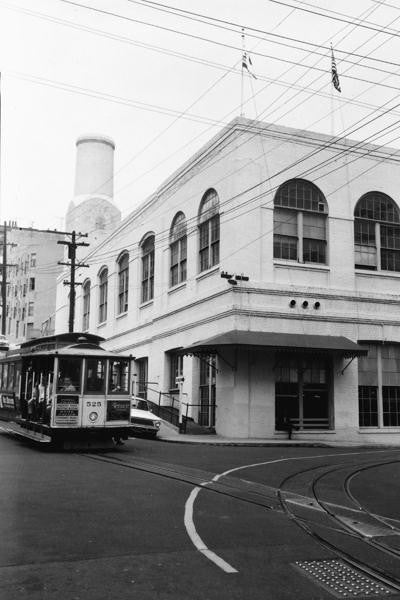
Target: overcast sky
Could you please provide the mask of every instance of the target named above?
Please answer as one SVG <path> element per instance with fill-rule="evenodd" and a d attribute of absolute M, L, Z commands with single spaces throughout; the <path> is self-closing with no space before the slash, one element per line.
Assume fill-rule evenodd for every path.
<path fill-rule="evenodd" d="M 245 44 L 251 56 L 254 77 L 244 77 L 244 116 L 269 122 L 338 135 L 353 130 L 352 137 L 400 146 L 394 126 L 399 118 L 400 32 L 400 3 L 394 0 L 383 6 L 378 0 L 338 0 L 334 3 L 323 0 L 275 2 L 268 0 L 171 0 L 169 5 L 138 0 L 0 0 L 0 68 L 2 75 L 1 221 L 12 219 L 22 226 L 62 228 L 67 206 L 73 195 L 76 138 L 84 134 L 97 132 L 115 140 L 115 201 L 125 216 L 225 124 L 241 113 L 241 26 L 245 27 Z M 329 43 L 333 43 L 342 93 L 332 89 Z M 179 16 L 170 7 L 198 13 Z M 204 15 L 220 20 L 205 23 Z M 363 118 L 371 124 L 361 128 Z M 348 23 L 356 18 L 358 26 Z"/>

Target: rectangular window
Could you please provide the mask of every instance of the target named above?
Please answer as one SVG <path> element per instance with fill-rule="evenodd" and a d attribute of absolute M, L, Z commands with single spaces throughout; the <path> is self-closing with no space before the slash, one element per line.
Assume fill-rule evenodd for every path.
<path fill-rule="evenodd" d="M 142 303 L 152 300 L 154 296 L 154 252 L 150 252 L 150 253 L 142 257 Z"/>
<path fill-rule="evenodd" d="M 28 316 L 33 316 L 34 314 L 34 304 L 33 302 L 29 302 L 28 305 Z"/>
<path fill-rule="evenodd" d="M 326 242 L 321 240 L 313 239 L 308 239 L 304 238 L 303 243 L 303 258 L 304 262 L 307 262 L 325 264 L 326 262 Z"/>
<path fill-rule="evenodd" d="M 107 319 L 107 304 L 108 286 L 108 282 L 106 278 L 105 280 L 100 283 L 99 288 L 99 323 L 104 323 Z"/>
<path fill-rule="evenodd" d="M 147 399 L 148 372 L 148 358 L 146 357 L 136 361 L 138 370 L 138 388 L 137 392 L 138 396 L 144 399 Z"/>
<path fill-rule="evenodd" d="M 32 253 L 30 259 L 30 264 L 31 268 L 37 267 L 36 266 L 36 253 Z"/>
<path fill-rule="evenodd" d="M 200 263 L 199 267 L 201 272 L 215 266 L 219 261 L 219 250 L 220 228 L 219 215 L 215 215 L 215 216 L 201 224 L 199 227 L 199 255 Z"/>
<path fill-rule="evenodd" d="M 170 283 L 171 287 L 172 287 L 186 280 L 186 271 L 187 249 L 187 242 L 186 237 L 184 237 L 171 244 L 170 247 L 171 264 L 170 271 Z"/>
<path fill-rule="evenodd" d="M 109 375 L 109 393 L 116 394 L 129 394 L 129 359 L 114 359 L 110 360 Z"/>
<path fill-rule="evenodd" d="M 65 358 L 60 357 L 58 364 L 57 393 L 80 393 L 81 387 L 81 373 L 82 359 L 73 357 Z"/>
<path fill-rule="evenodd" d="M 34 291 L 35 289 L 35 279 L 36 278 L 33 277 L 29 278 L 29 289 L 30 291 Z"/>
<path fill-rule="evenodd" d="M 296 211 L 274 207 L 274 258 L 285 260 L 297 260 L 300 262 L 326 264 L 326 214 L 319 214 L 303 211 Z M 301 257 L 299 247 L 300 247 L 299 240 L 302 240 L 303 251 Z"/>
<path fill-rule="evenodd" d="M 359 427 L 378 427 L 378 409 L 377 394 L 378 388 L 375 386 L 365 386 L 359 385 Z"/>
<path fill-rule="evenodd" d="M 89 328 L 90 310 L 90 283 L 85 285 L 84 284 L 83 295 L 83 314 L 82 325 L 83 331 L 85 331 Z"/>
<path fill-rule="evenodd" d="M 384 426 L 400 427 L 400 387 L 396 386 L 383 386 L 382 390 L 383 402 L 383 422 Z"/>
<path fill-rule="evenodd" d="M 126 254 L 121 261 L 119 267 L 119 280 L 118 303 L 118 314 L 120 314 L 128 311 L 128 298 L 129 276 L 129 260 Z"/>
<path fill-rule="evenodd" d="M 178 393 L 177 377 L 181 377 L 183 374 L 183 356 L 171 352 L 170 357 L 170 380 L 169 391 L 171 394 Z"/>
<path fill-rule="evenodd" d="M 86 368 L 85 391 L 87 393 L 104 393 L 105 385 L 105 360 L 101 359 L 86 359 Z"/>

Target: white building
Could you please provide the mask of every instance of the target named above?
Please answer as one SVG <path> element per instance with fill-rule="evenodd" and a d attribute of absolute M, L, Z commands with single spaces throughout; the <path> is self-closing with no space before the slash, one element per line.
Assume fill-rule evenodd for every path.
<path fill-rule="evenodd" d="M 76 328 L 105 336 L 108 349 L 130 351 L 137 361 L 137 371 L 150 400 L 157 401 L 161 393 L 177 394 L 176 376 L 184 374 L 184 409 L 196 421 L 214 428 L 221 435 L 245 438 L 279 438 L 288 435 L 281 430 L 288 418 L 298 427 L 294 435 L 300 439 L 375 442 L 397 444 L 400 438 L 400 176 L 398 150 L 346 140 L 336 141 L 324 135 L 236 118 L 187 162 L 84 259 L 91 267 L 81 271 L 82 289 L 78 299 Z M 57 313 L 56 330 L 65 330 L 69 314 L 61 306 Z"/>

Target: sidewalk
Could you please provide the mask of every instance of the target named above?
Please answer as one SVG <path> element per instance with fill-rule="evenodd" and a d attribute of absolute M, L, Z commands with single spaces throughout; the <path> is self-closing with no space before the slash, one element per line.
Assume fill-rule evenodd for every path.
<path fill-rule="evenodd" d="M 330 440 L 325 441 L 296 439 L 296 433 L 293 434 L 293 438 L 290 440 L 284 437 L 274 439 L 268 438 L 228 438 L 214 434 L 198 435 L 180 434 L 177 428 L 163 420 L 159 433 L 157 437 L 160 441 L 185 444 L 199 444 L 237 446 L 278 446 L 285 447 L 289 446 L 314 447 L 387 447 L 383 445 L 359 443 L 355 442 L 341 442 Z"/>

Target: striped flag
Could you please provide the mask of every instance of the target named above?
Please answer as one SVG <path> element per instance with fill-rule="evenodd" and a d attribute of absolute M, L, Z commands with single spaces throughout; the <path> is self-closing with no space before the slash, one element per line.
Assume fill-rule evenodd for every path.
<path fill-rule="evenodd" d="M 250 70 L 249 66 L 249 64 L 252 68 L 252 64 L 251 57 L 249 56 L 247 56 L 247 52 L 245 51 L 244 50 L 242 57 L 242 69 L 246 69 L 251 76 L 255 79 L 257 79 L 257 78 L 254 73 Z"/>
<path fill-rule="evenodd" d="M 341 90 L 339 78 L 337 70 L 336 63 L 333 51 L 332 44 L 331 46 L 331 70 L 332 82 L 334 87 L 337 91 L 341 92 Z"/>

